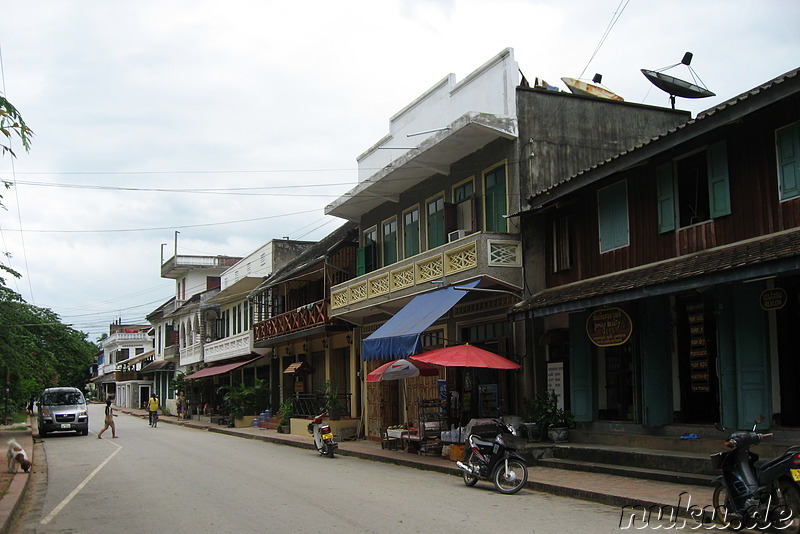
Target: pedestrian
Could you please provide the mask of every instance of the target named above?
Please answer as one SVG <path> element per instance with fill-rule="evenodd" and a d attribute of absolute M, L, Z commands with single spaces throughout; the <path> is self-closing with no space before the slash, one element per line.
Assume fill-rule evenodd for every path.
<path fill-rule="evenodd" d="M 179 419 L 184 419 L 184 415 L 186 407 L 186 399 L 183 391 L 180 391 L 177 400 L 177 410 Z"/>
<path fill-rule="evenodd" d="M 117 415 L 113 413 L 113 409 L 110 398 L 106 401 L 105 414 L 104 427 L 98 434 L 98 439 L 102 439 L 102 435 L 110 426 L 112 433 L 112 438 L 117 438 L 115 428 L 115 424 L 113 420 Z"/>
<path fill-rule="evenodd" d="M 34 415 L 34 407 L 35 397 L 31 396 L 29 401 L 27 405 L 27 413 L 30 415 Z"/>
<path fill-rule="evenodd" d="M 154 421 L 157 416 L 157 413 L 159 409 L 160 405 L 157 393 L 153 393 L 150 398 L 148 402 L 149 416 L 149 420 L 150 426 L 153 426 Z"/>

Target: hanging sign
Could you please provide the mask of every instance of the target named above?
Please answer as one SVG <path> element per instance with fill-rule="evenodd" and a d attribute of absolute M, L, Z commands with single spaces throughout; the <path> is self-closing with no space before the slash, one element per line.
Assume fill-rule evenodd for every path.
<path fill-rule="evenodd" d="M 767 311 L 778 310 L 784 307 L 787 302 L 787 296 L 786 291 L 782 288 L 778 287 L 776 288 L 769 289 L 762 291 L 760 298 L 760 304 L 763 310 Z"/>
<path fill-rule="evenodd" d="M 586 326 L 587 334 L 591 341 L 597 346 L 601 347 L 622 345 L 629 339 L 632 333 L 632 323 L 630 318 L 624 310 L 615 307 L 597 310 L 590 314 L 587 320 Z"/>

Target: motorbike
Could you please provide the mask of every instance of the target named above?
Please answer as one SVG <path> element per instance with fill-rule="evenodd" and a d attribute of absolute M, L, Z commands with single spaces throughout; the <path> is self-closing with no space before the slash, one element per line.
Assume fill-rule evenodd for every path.
<path fill-rule="evenodd" d="M 463 470 L 463 479 L 466 486 L 472 487 L 480 480 L 491 481 L 499 492 L 506 494 L 515 494 L 527 483 L 528 473 L 525 459 L 516 452 L 513 440 L 517 433 L 511 425 L 494 418 L 493 423 L 501 430 L 491 442 L 472 433 L 468 438 L 468 451 L 465 462 L 457 462 L 457 466 Z"/>
<path fill-rule="evenodd" d="M 800 525 L 800 446 L 789 446 L 784 453 L 771 460 L 759 460 L 759 456 L 749 449 L 765 438 L 775 437 L 773 433 L 757 433 L 756 428 L 765 418 L 759 415 L 751 431 L 738 431 L 731 433 L 725 444 L 730 450 L 714 454 L 711 458 L 713 467 L 721 470 L 721 474 L 713 481 L 715 487 L 712 497 L 713 508 L 718 520 L 735 528 L 758 529 L 774 528 L 798 533 Z"/>
<path fill-rule="evenodd" d="M 308 432 L 313 435 L 315 446 L 320 455 L 326 455 L 331 458 L 334 458 L 334 453 L 338 446 L 335 441 L 330 425 L 322 422 L 325 413 L 321 413 L 314 418 L 307 426 Z"/>

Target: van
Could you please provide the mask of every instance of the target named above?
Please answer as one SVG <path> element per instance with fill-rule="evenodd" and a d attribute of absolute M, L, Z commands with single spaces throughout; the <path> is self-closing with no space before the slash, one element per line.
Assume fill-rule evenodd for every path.
<path fill-rule="evenodd" d="M 37 405 L 38 409 L 37 419 L 39 435 L 43 437 L 49 432 L 60 431 L 74 431 L 84 436 L 88 434 L 89 426 L 88 408 L 83 394 L 79 389 L 71 387 L 57 387 L 44 390 Z"/>

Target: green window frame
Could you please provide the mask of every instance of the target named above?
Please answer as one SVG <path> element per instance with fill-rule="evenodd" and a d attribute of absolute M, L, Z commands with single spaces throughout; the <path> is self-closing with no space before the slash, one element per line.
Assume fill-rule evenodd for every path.
<path fill-rule="evenodd" d="M 403 229 L 404 255 L 405 259 L 414 256 L 420 253 L 420 239 L 419 216 L 419 208 L 416 207 L 403 213 Z"/>
<path fill-rule="evenodd" d="M 445 229 L 444 202 L 444 195 L 439 196 L 426 202 L 427 210 L 427 215 L 426 219 L 427 227 L 427 235 L 428 249 L 432 249 L 444 244 L 446 240 Z"/>
<path fill-rule="evenodd" d="M 624 180 L 599 190 L 597 194 L 598 204 L 599 242 L 601 253 L 624 247 L 629 244 L 629 228 L 627 194 L 627 182 Z"/>
<path fill-rule="evenodd" d="M 779 192 L 780 200 L 786 200 L 800 196 L 800 122 L 796 122 L 792 124 L 776 130 L 776 137 L 778 164 Z"/>
<path fill-rule="evenodd" d="M 507 205 L 506 180 L 506 165 L 501 165 L 491 170 L 484 173 L 485 215 L 485 229 L 489 232 L 499 232 L 503 233 L 507 232 L 507 219 L 502 216 L 508 213 Z"/>
<path fill-rule="evenodd" d="M 397 262 L 398 258 L 397 235 L 397 222 L 395 218 L 383 222 L 382 238 L 383 266 L 390 265 Z"/>

